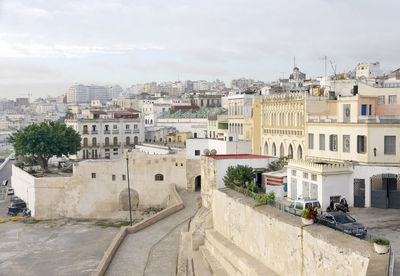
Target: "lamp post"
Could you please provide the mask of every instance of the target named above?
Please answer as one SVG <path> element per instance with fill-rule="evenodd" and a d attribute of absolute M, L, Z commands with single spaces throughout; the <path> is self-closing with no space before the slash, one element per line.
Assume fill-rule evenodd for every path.
<path fill-rule="evenodd" d="M 132 215 L 131 204 L 130 189 L 130 185 L 129 170 L 128 152 L 129 152 L 128 150 L 126 157 L 127 171 L 128 190 L 129 207 L 130 221 L 130 226 L 132 226 Z"/>

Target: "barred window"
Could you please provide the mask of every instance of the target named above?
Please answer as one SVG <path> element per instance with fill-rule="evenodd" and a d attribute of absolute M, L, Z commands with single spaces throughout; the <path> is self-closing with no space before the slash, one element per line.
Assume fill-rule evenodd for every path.
<path fill-rule="evenodd" d="M 319 134 L 319 149 L 321 150 L 325 150 L 325 134 Z"/>
<path fill-rule="evenodd" d="M 397 96 L 395 95 L 389 95 L 389 104 L 397 104 Z"/>
<path fill-rule="evenodd" d="M 385 104 L 385 96 L 378 96 L 377 99 L 377 104 Z"/>
<path fill-rule="evenodd" d="M 313 149 L 314 147 L 314 134 L 310 133 L 308 135 L 308 147 L 309 149 Z"/>
<path fill-rule="evenodd" d="M 384 154 L 396 154 L 396 136 L 384 136 Z"/>
<path fill-rule="evenodd" d="M 365 153 L 366 151 L 366 136 L 358 135 L 357 138 L 357 152 L 360 153 Z"/>
<path fill-rule="evenodd" d="M 163 181 L 164 178 L 162 174 L 156 174 L 155 177 L 155 181 Z"/>
<path fill-rule="evenodd" d="M 329 138 L 329 145 L 330 151 L 337 151 L 338 149 L 338 136 L 336 135 L 330 135 Z"/>
<path fill-rule="evenodd" d="M 343 152 L 350 152 L 350 135 L 343 135 Z"/>

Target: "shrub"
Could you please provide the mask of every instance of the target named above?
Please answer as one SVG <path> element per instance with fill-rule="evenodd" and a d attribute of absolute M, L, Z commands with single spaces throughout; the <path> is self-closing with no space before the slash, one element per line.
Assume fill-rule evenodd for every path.
<path fill-rule="evenodd" d="M 18 167 L 22 169 L 26 166 L 25 165 L 23 162 L 17 162 L 14 164 L 17 168 Z"/>
<path fill-rule="evenodd" d="M 315 221 L 317 220 L 317 216 L 318 212 L 317 213 L 317 208 L 312 208 L 311 205 L 306 209 L 303 209 L 301 213 L 301 217 L 307 219 L 311 219 Z"/>
<path fill-rule="evenodd" d="M 244 187 L 246 182 L 250 183 L 254 180 L 254 175 L 253 168 L 252 168 L 248 166 L 237 165 L 236 167 L 230 166 L 229 166 L 223 179 L 225 186 L 230 187 L 233 185 L 241 186 Z"/>
<path fill-rule="evenodd" d="M 388 240 L 380 238 L 375 238 L 377 239 L 373 239 L 373 243 L 375 243 L 379 245 L 389 245 L 390 243 Z"/>
<path fill-rule="evenodd" d="M 258 193 L 258 186 L 252 181 L 253 182 L 249 182 L 251 183 L 247 185 L 246 188 L 248 190 L 255 193 Z"/>
<path fill-rule="evenodd" d="M 30 168 L 26 171 L 30 174 L 35 174 L 36 172 L 34 169 Z"/>
<path fill-rule="evenodd" d="M 268 200 L 269 203 L 273 203 L 275 200 L 275 193 L 272 191 L 271 191 L 267 194 Z"/>
<path fill-rule="evenodd" d="M 309 210 L 307 209 L 303 209 L 301 212 L 301 217 L 307 219 L 308 219 L 309 215 Z"/>

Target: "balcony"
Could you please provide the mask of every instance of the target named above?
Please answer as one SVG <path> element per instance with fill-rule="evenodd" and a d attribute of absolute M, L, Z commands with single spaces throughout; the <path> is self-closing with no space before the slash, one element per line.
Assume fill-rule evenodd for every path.
<path fill-rule="evenodd" d="M 112 130 L 112 134 L 119 134 L 119 130 Z"/>
<path fill-rule="evenodd" d="M 130 129 L 126 129 L 125 132 L 125 134 L 131 134 L 132 132 L 132 130 Z"/>
<path fill-rule="evenodd" d="M 98 131 L 97 130 L 93 130 L 92 129 L 91 134 L 98 134 Z"/>
<path fill-rule="evenodd" d="M 140 132 L 138 128 L 134 129 L 131 131 L 134 133 L 139 133 Z"/>
<path fill-rule="evenodd" d="M 109 130 L 104 130 L 104 134 L 110 134 L 112 132 Z"/>
<path fill-rule="evenodd" d="M 88 135 L 89 133 L 87 130 L 85 132 L 84 130 L 82 134 L 84 135 Z"/>
<path fill-rule="evenodd" d="M 121 146 L 121 142 L 116 143 L 110 144 L 110 147 Z"/>

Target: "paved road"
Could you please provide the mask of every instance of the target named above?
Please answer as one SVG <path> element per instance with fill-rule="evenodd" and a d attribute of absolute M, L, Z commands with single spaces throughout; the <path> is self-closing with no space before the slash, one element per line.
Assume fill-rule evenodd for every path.
<path fill-rule="evenodd" d="M 0 182 L 1 184 L 3 180 L 9 180 L 9 185 L 8 183 L 9 187 L 11 182 L 12 168 L 12 164 L 16 163 L 15 162 L 15 160 L 9 160 L 9 161 L 5 166 L 0 172 Z"/>
<path fill-rule="evenodd" d="M 198 193 L 183 191 L 178 191 L 186 207 L 178 212 L 154 224 L 143 230 L 136 233 L 127 235 L 113 259 L 105 275 L 116 275 L 120 276 L 127 275 L 152 275 L 157 276 L 161 275 L 166 276 L 171 275 L 175 275 L 176 271 L 176 265 L 180 232 L 182 227 L 186 227 L 189 220 L 197 210 L 197 199 L 201 195 Z"/>
<path fill-rule="evenodd" d="M 390 209 L 368 208 L 350 208 L 351 213 L 350 214 L 366 227 L 369 233 L 375 236 L 382 237 L 388 239 L 391 243 L 392 249 L 395 255 L 395 266 L 394 275 L 400 275 L 400 209 Z"/>

